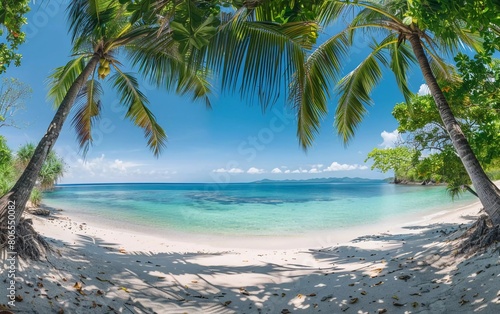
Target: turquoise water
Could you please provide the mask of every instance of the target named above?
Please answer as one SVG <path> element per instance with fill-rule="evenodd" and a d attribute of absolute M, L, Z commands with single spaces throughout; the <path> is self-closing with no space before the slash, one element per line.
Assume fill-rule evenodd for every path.
<path fill-rule="evenodd" d="M 44 203 L 49 206 L 88 215 L 94 218 L 134 224 L 154 229 L 206 234 L 228 235 L 232 234 L 245 235 L 287 235 L 365 225 L 402 217 L 426 215 L 450 208 L 464 205 L 474 201 L 474 197 L 468 196 L 453 203 L 443 187 L 405 186 L 389 184 L 382 182 L 362 183 L 315 184 L 309 183 L 267 183 L 231 184 L 223 186 L 212 184 L 122 184 L 68 185 L 58 186 L 56 190 L 45 195 Z"/>

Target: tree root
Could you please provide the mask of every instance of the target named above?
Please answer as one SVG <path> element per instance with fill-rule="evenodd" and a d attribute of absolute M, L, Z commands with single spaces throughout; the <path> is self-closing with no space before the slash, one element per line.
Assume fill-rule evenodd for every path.
<path fill-rule="evenodd" d="M 45 240 L 45 239 L 34 230 L 31 219 L 22 218 L 17 226 L 15 230 L 15 239 L 14 250 L 8 249 L 8 251 L 12 251 L 16 252 L 19 258 L 35 260 L 39 260 L 50 248 L 49 244 Z M 7 244 L 8 242 L 8 234 L 6 228 L 2 228 L 0 235 L 0 242 Z M 7 247 L 2 247 L 2 249 L 9 248 Z"/>
<path fill-rule="evenodd" d="M 488 249 L 493 245 L 496 245 L 500 240 L 500 226 L 494 226 L 492 222 L 486 215 L 482 215 L 461 237 L 462 241 L 458 250 L 462 254 L 471 255 L 475 253 L 484 251 Z"/>

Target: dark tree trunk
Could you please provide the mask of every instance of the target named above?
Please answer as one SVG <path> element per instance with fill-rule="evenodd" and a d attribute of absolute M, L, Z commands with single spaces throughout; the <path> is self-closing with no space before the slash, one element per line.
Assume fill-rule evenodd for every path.
<path fill-rule="evenodd" d="M 496 226 L 500 225 L 500 191 L 495 185 L 487 176 L 481 166 L 454 116 L 448 103 L 432 71 L 418 34 L 414 34 L 408 38 L 411 44 L 426 82 L 434 99 L 442 120 L 451 139 L 454 147 L 458 154 L 471 180 L 481 202 L 485 210 L 489 217 Z"/>
<path fill-rule="evenodd" d="M 99 57 L 96 53 L 90 60 L 82 72 L 77 78 L 68 91 L 49 126 L 46 133 L 40 141 L 31 159 L 26 168 L 12 189 L 2 199 L 7 199 L 10 204 L 14 204 L 15 208 L 15 217 L 16 225 L 18 224 L 24 211 L 26 204 L 35 185 L 40 171 L 48 155 L 59 136 L 60 132 L 77 96 L 83 85 L 94 70 L 99 61 Z M 0 222 L 2 226 L 6 223 L 6 215 L 7 211 L 5 206 L 0 207 Z M 0 200 L 0 204 L 4 203 Z"/>

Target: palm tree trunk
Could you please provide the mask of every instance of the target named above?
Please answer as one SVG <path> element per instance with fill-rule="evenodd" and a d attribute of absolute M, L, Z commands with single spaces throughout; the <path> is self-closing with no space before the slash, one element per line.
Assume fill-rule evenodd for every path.
<path fill-rule="evenodd" d="M 454 116 L 448 103 L 433 73 L 423 48 L 418 33 L 408 37 L 426 82 L 434 99 L 442 120 L 451 139 L 454 147 L 458 154 L 471 180 L 481 202 L 487 214 L 496 226 L 500 225 L 500 191 L 492 181 L 487 176 L 481 166 Z"/>
<path fill-rule="evenodd" d="M 77 96 L 83 85 L 94 70 L 99 60 L 99 55 L 95 53 L 88 63 L 69 89 L 50 124 L 46 133 L 40 141 L 30 161 L 22 174 L 12 189 L 2 199 L 7 198 L 10 204 L 15 204 L 15 220 L 17 226 L 24 211 L 26 204 L 35 185 L 41 168 L 53 146 L 58 138 L 64 123 L 75 101 Z M 6 222 L 5 216 L 7 212 L 6 208 L 0 208 L 0 221 L 2 225 Z"/>

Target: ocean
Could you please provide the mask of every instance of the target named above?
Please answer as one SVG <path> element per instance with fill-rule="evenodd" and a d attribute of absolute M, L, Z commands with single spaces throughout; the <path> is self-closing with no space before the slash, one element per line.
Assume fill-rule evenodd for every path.
<path fill-rule="evenodd" d="M 452 201 L 443 186 L 413 186 L 397 185 L 374 181 L 359 183 L 237 183 L 224 185 L 210 184 L 167 184 L 151 183 L 59 185 L 51 192 L 45 193 L 43 202 L 48 206 L 73 212 L 106 222 L 121 223 L 160 231 L 165 230 L 196 234 L 266 236 L 298 235 L 313 232 L 363 226 L 393 219 L 413 219 L 472 203 L 477 200 L 473 196 L 467 195 L 458 200 Z"/>

